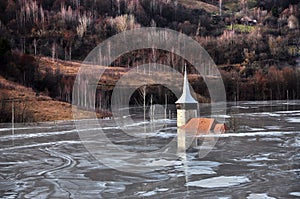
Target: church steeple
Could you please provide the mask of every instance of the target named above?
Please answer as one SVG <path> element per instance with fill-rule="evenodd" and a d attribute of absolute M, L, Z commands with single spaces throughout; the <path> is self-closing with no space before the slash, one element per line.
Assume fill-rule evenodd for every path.
<path fill-rule="evenodd" d="M 183 92 L 181 96 L 175 103 L 176 103 L 177 113 L 177 126 L 180 127 L 184 125 L 192 118 L 198 117 L 197 116 L 197 111 L 198 103 L 192 96 L 190 92 L 189 84 L 187 75 L 186 64 L 185 67 L 184 77 L 183 88 Z"/>
<path fill-rule="evenodd" d="M 184 77 L 183 88 L 183 92 L 181 96 L 175 103 L 178 104 L 185 104 L 187 103 L 192 104 L 196 104 L 198 103 L 192 96 L 190 92 L 189 84 L 187 75 L 186 64 L 185 65 Z"/>

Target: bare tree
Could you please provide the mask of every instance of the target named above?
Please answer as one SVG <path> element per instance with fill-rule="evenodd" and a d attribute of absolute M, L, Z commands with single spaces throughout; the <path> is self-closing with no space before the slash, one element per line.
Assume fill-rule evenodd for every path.
<path fill-rule="evenodd" d="M 66 13 L 66 20 L 70 22 L 74 21 L 75 16 L 74 18 L 73 13 L 73 11 L 71 7 L 72 6 L 68 6 L 68 10 L 67 8 L 65 15 Z"/>
<path fill-rule="evenodd" d="M 117 18 L 111 19 L 111 23 L 115 28 L 118 31 L 116 32 L 121 32 L 127 30 L 133 29 L 141 26 L 137 23 L 136 22 L 135 17 L 131 14 L 127 15 L 127 14 L 116 17 Z"/>
<path fill-rule="evenodd" d="M 222 15 L 222 0 L 219 0 L 219 13 L 221 17 Z"/>
<path fill-rule="evenodd" d="M 243 13 L 247 15 L 248 13 L 248 1 L 246 0 L 240 0 L 240 2 L 242 9 Z"/>
<path fill-rule="evenodd" d="M 37 40 L 35 38 L 33 41 L 34 51 L 35 56 L 37 53 Z"/>
<path fill-rule="evenodd" d="M 90 25 L 92 16 L 91 17 L 91 13 L 84 13 L 83 15 L 79 15 L 78 18 L 78 23 L 79 23 L 76 29 L 77 31 L 78 36 L 83 37 L 84 33 L 87 31 L 87 27 Z"/>
<path fill-rule="evenodd" d="M 56 53 L 56 42 L 53 42 L 52 45 L 52 61 L 54 61 Z"/>
<path fill-rule="evenodd" d="M 66 9 L 65 4 L 63 1 L 61 4 L 61 9 L 60 13 L 63 20 L 64 22 L 66 18 L 66 14 L 67 10 Z"/>
<path fill-rule="evenodd" d="M 45 20 L 45 16 L 44 11 L 42 5 L 40 5 L 40 14 L 41 18 L 42 28 L 44 31 Z"/>

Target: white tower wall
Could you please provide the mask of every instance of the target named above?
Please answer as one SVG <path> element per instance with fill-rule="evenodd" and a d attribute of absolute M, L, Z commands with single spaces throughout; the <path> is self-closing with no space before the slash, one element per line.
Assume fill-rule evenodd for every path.
<path fill-rule="evenodd" d="M 196 118 L 197 116 L 197 110 L 192 109 L 192 110 L 181 109 L 177 109 L 177 127 L 180 127 L 184 125 L 192 118 Z"/>

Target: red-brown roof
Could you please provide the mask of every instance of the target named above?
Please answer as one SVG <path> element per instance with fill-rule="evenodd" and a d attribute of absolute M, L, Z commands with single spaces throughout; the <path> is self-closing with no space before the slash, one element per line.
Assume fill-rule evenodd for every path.
<path fill-rule="evenodd" d="M 186 132 L 189 132 L 195 134 L 208 134 L 212 131 L 215 133 L 224 133 L 226 130 L 226 126 L 225 124 L 217 123 L 216 124 L 215 119 L 211 118 L 193 118 L 189 120 L 188 123 L 181 127 L 180 128 L 184 130 L 186 130 Z"/>

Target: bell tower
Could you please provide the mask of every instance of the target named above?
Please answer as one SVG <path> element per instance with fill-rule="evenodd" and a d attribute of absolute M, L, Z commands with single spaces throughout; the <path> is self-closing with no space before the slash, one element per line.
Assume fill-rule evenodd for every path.
<path fill-rule="evenodd" d="M 198 103 L 192 96 L 190 92 L 189 84 L 187 76 L 186 64 L 185 66 L 184 78 L 183 87 L 183 92 L 181 96 L 175 103 L 176 103 L 177 113 L 177 127 L 180 127 L 184 125 L 192 118 L 196 118 L 197 116 L 197 111 Z"/>

